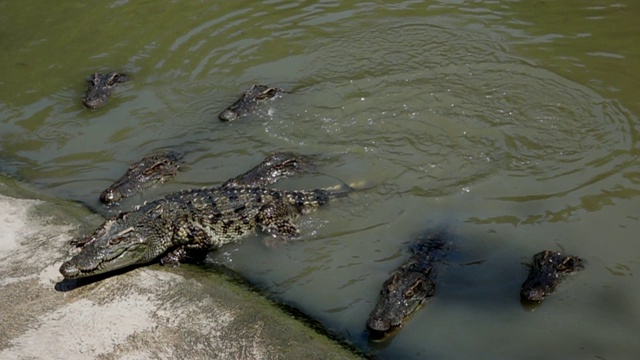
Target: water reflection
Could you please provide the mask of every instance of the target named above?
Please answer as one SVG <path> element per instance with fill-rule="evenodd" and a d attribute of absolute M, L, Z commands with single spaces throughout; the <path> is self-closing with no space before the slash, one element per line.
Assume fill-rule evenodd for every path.
<path fill-rule="evenodd" d="M 451 223 L 462 238 L 457 258 L 442 276 L 438 298 L 417 314 L 378 355 L 407 358 L 516 358 L 555 355 L 631 355 L 624 330 L 639 330 L 637 321 L 618 310 L 595 305 L 590 299 L 603 285 L 626 289 L 628 299 L 639 299 L 637 280 L 630 276 L 636 269 L 637 191 L 637 119 L 615 99 L 605 98 L 589 78 L 549 70 L 522 54 L 516 44 L 536 44 L 550 52 L 557 50 L 552 41 L 572 45 L 571 39 L 586 39 L 568 25 L 561 36 L 531 34 L 538 15 L 560 5 L 543 2 L 479 3 L 403 1 L 393 4 L 298 1 L 206 4 L 162 2 L 150 4 L 115 1 L 109 9 L 89 5 L 40 7 L 52 21 L 30 28 L 27 11 L 4 10 L 3 20 L 9 25 L 5 57 L 0 60 L 8 73 L 0 89 L 3 142 L 0 155 L 8 161 L 2 169 L 24 178 L 50 194 L 83 202 L 102 212 L 97 195 L 138 158 L 158 150 L 184 151 L 188 169 L 171 182 L 130 200 L 123 208 L 178 189 L 218 184 L 242 172 L 276 149 L 321 155 L 318 173 L 283 181 L 282 188 L 310 188 L 360 180 L 375 182 L 376 187 L 341 200 L 301 221 L 302 240 L 269 248 L 258 235 L 213 254 L 215 260 L 232 267 L 286 302 L 294 304 L 352 342 L 376 351 L 361 334 L 382 282 L 403 261 L 407 245 L 423 230 L 441 222 Z M 538 250 L 559 247 L 596 261 L 541 308 L 532 313 L 523 312 L 516 295 L 527 270 L 520 264 Z M 230 123 L 219 122 L 215 116 L 253 83 L 271 83 L 290 92 L 253 116 Z M 129 72 L 133 80 L 102 109 L 92 112 L 82 108 L 80 101 L 85 77 L 93 71 L 113 70 Z M 615 338 L 592 334 L 599 318 L 612 312 L 622 319 L 620 324 L 608 324 Z M 586 71 L 599 71 L 575 56 L 569 60 Z M 581 10 L 613 17 L 618 9 Z M 625 50 L 605 49 L 588 52 L 633 55 Z M 100 38 L 91 30 L 100 23 Z"/>

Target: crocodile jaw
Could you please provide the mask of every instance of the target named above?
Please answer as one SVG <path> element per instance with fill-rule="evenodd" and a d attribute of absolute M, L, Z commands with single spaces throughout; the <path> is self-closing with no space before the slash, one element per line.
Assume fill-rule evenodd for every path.
<path fill-rule="evenodd" d="M 433 295 L 436 286 L 426 273 L 405 269 L 398 269 L 383 285 L 379 302 L 371 313 L 367 322 L 367 328 L 377 335 L 381 335 L 394 329 L 401 326 L 406 319 L 417 309 L 421 306 L 425 299 Z"/>
<path fill-rule="evenodd" d="M 145 259 L 146 246 L 143 244 L 133 244 L 129 247 L 107 248 L 98 248 L 92 244 L 87 245 L 89 248 L 83 248 L 81 252 L 60 266 L 60 271 L 65 279 L 73 279 L 96 275 L 133 265 L 150 261 Z"/>
<path fill-rule="evenodd" d="M 131 223 L 126 214 L 117 218 L 107 220 L 93 235 L 89 241 L 85 243 L 80 252 L 60 267 L 61 274 L 67 279 L 75 279 L 105 273 L 133 265 L 147 263 L 166 251 L 170 243 L 161 235 L 138 222 Z"/>

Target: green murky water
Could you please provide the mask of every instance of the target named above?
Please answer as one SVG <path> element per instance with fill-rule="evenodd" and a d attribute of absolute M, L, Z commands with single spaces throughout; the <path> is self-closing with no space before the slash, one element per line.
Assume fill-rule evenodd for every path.
<path fill-rule="evenodd" d="M 80 4 L 0 1 L 0 120 L 0 168 L 58 197 L 80 201 L 106 214 L 96 195 L 122 174 L 128 164 L 156 150 L 176 149 L 185 153 L 187 168 L 175 181 L 124 202 L 123 208 L 177 189 L 217 184 L 251 167 L 272 151 L 284 150 L 323 155 L 317 173 L 283 181 L 282 188 L 308 188 L 367 179 L 377 187 L 335 202 L 298 222 L 305 237 L 293 243 L 267 244 L 261 235 L 224 248 L 212 256 L 265 287 L 279 299 L 297 306 L 351 342 L 386 359 L 448 359 L 633 358 L 638 354 L 637 335 L 640 331 L 640 270 L 638 138 L 640 34 L 637 3 L 627 0 L 615 2 L 489 1 L 407 1 L 403 2 L 275 1 L 198 2 L 192 1 L 87 1 Z M 457 233 L 455 249 L 439 277 L 437 295 L 386 344 L 368 344 L 363 326 L 387 274 L 406 258 L 409 244 L 421 230 L 445 222 Z M 586 258 L 587 268 L 566 281 L 556 293 L 533 311 L 521 307 L 517 292 L 528 270 L 521 264 L 542 249 L 562 250 Z M 253 116 L 231 123 L 218 122 L 216 115 L 253 82 L 284 86 L 290 93 Z M 89 73 L 110 70 L 125 71 L 133 79 L 116 92 L 106 107 L 90 112 L 79 102 Z"/>

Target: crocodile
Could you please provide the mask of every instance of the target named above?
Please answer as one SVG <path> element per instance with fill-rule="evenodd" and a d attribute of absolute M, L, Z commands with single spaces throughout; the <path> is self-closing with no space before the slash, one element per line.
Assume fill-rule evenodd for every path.
<path fill-rule="evenodd" d="M 545 250 L 534 255 L 528 276 L 521 287 L 520 295 L 522 302 L 540 302 L 555 291 L 556 287 L 570 274 L 575 272 L 583 268 L 583 259 L 575 256 L 568 256 L 561 253 Z"/>
<path fill-rule="evenodd" d="M 172 179 L 176 174 L 180 166 L 179 162 L 183 156 L 176 152 L 171 151 L 160 153 L 146 156 L 140 160 L 130 165 L 125 174 L 109 187 L 101 193 L 100 199 L 103 203 L 110 204 L 117 202 L 122 199 L 151 186 Z"/>
<path fill-rule="evenodd" d="M 296 174 L 304 172 L 311 168 L 311 157 L 305 156 L 289 152 L 277 152 L 268 156 L 259 164 L 247 172 L 228 180 L 221 185 L 224 187 L 251 186 L 258 187 L 264 187 L 272 184 L 284 177 L 292 176 Z"/>
<path fill-rule="evenodd" d="M 171 179 L 175 176 L 180 166 L 182 155 L 174 151 L 164 152 L 147 156 L 129 166 L 124 175 L 101 193 L 100 199 L 103 203 L 111 204 L 142 190 Z M 237 186 L 253 186 L 257 187 L 270 185 L 282 178 L 304 172 L 310 168 L 310 158 L 302 155 L 289 152 L 277 152 L 268 156 L 258 165 L 245 173 L 224 182 L 222 186 L 232 187 Z"/>
<path fill-rule="evenodd" d="M 330 199 L 347 195 L 352 190 L 347 185 L 324 189 L 290 191 L 258 186 L 273 182 L 273 179 L 261 181 L 254 179 L 253 183 L 185 190 L 171 194 L 143 205 L 134 210 L 121 213 L 108 219 L 89 236 L 75 240 L 74 244 L 81 248 L 80 252 L 62 265 L 59 272 L 67 279 L 75 279 L 105 273 L 135 265 L 150 263 L 163 255 L 159 263 L 175 265 L 240 239 L 259 229 L 268 234 L 287 240 L 299 237 L 301 233 L 292 221 L 299 216 L 306 214 L 327 203 Z"/>
<path fill-rule="evenodd" d="M 281 88 L 255 84 L 250 87 L 238 100 L 219 114 L 219 119 L 223 121 L 233 121 L 240 117 L 248 115 L 256 109 L 259 104 L 267 100 L 272 99 L 284 92 Z"/>
<path fill-rule="evenodd" d="M 383 284 L 379 300 L 369 316 L 366 324 L 369 332 L 369 338 L 374 341 L 383 339 L 393 331 L 401 326 L 424 302 L 428 298 L 435 294 L 436 285 L 435 281 L 436 273 L 433 266 L 442 261 L 447 252 L 450 241 L 450 234 L 445 230 L 434 230 L 423 234 L 419 237 L 412 248 L 412 256 L 398 268 L 392 272 L 390 276 Z"/>
<path fill-rule="evenodd" d="M 86 78 L 88 85 L 83 100 L 83 104 L 88 108 L 95 109 L 105 105 L 114 88 L 119 84 L 129 80 L 128 76 L 117 72 L 111 72 L 107 74 L 95 73 Z"/>

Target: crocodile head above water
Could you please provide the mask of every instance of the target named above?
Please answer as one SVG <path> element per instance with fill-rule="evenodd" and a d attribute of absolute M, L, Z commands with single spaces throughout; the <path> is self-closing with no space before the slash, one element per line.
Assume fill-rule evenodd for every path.
<path fill-rule="evenodd" d="M 219 114 L 219 119 L 225 121 L 232 121 L 240 117 L 247 115 L 256 109 L 259 104 L 267 100 L 272 99 L 283 92 L 285 91 L 281 88 L 262 85 L 253 85 L 233 104 Z"/>
<path fill-rule="evenodd" d="M 107 101 L 117 84 L 128 81 L 128 77 L 122 73 L 112 72 L 107 74 L 95 73 L 89 76 L 87 79 L 88 86 L 83 99 L 83 104 L 87 107 L 93 109 L 103 106 Z"/>
<path fill-rule="evenodd" d="M 306 171 L 312 167 L 310 157 L 289 152 L 276 152 L 265 158 L 260 164 L 248 171 L 225 182 L 222 186 L 266 186 L 274 183 L 282 178 L 292 176 Z"/>
<path fill-rule="evenodd" d="M 522 285 L 520 295 L 523 302 L 539 302 L 551 294 L 565 277 L 574 272 L 583 268 L 582 259 L 575 256 L 567 256 L 557 252 L 547 250 L 535 254 L 528 277 Z"/>
<path fill-rule="evenodd" d="M 182 156 L 176 152 L 170 151 L 168 152 L 150 155 L 143 158 L 139 161 L 130 165 L 124 175 L 108 188 L 103 191 L 100 196 L 100 200 L 104 203 L 109 204 L 116 202 L 141 190 L 150 187 L 155 184 L 164 182 L 174 177 L 180 167 L 179 162 Z"/>
<path fill-rule="evenodd" d="M 451 238 L 450 233 L 444 228 L 432 229 L 420 235 L 412 247 L 412 256 L 392 273 L 390 277 L 383 284 L 378 303 L 370 314 L 366 324 L 369 331 L 369 339 L 373 341 L 382 340 L 395 329 L 401 327 L 411 314 L 421 307 L 425 300 L 435 294 L 436 285 L 435 281 L 436 275 L 435 266 L 443 260 L 449 250 Z"/>
<path fill-rule="evenodd" d="M 367 327 L 370 332 L 370 338 L 375 340 L 383 337 L 390 331 L 402 325 L 406 318 L 419 308 L 427 298 L 433 296 L 435 289 L 435 284 L 430 277 L 431 267 L 426 271 L 410 266 L 399 268 L 394 272 L 391 277 L 384 282 L 381 292 L 381 296 L 379 301 L 369 317 L 367 323 Z"/>
<path fill-rule="evenodd" d="M 72 279 L 101 274 L 133 265 L 147 263 L 164 253 L 167 249 L 160 244 L 170 242 L 170 223 L 162 221 L 157 215 L 155 221 L 148 221 L 151 211 L 147 212 L 133 211 L 122 213 L 109 219 L 90 236 L 76 241 L 77 246 L 82 246 L 81 252 L 62 265 L 60 271 L 66 279 Z M 166 237 L 166 241 L 160 240 Z"/>

